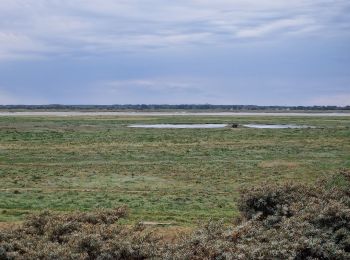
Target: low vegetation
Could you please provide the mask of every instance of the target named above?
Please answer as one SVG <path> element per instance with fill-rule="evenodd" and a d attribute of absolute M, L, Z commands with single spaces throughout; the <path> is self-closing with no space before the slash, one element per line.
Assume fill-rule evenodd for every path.
<path fill-rule="evenodd" d="M 45 211 L 39 214 L 28 217 L 21 227 L 11 230 L 4 231 L 0 233 L 0 259 L 144 259 L 152 256 L 157 255 L 156 239 L 148 232 L 144 232 L 143 226 L 138 226 L 131 228 L 117 224 L 119 219 L 125 217 L 127 213 L 125 208 L 119 208 L 114 210 L 108 210 L 85 213 L 55 214 L 51 212 Z"/>
<path fill-rule="evenodd" d="M 192 233 L 172 242 L 159 238 L 149 230 L 140 225 L 132 227 L 118 224 L 119 219 L 127 216 L 127 210 L 124 208 L 86 213 L 57 214 L 45 212 L 29 217 L 21 226 L 2 230 L 0 234 L 0 259 L 158 259 L 350 259 L 350 172 L 344 171 L 309 185 L 290 183 L 275 185 L 265 184 L 242 191 L 238 205 L 240 212 L 240 218 L 236 218 L 235 223 L 227 224 L 219 221 L 211 221 Z"/>
<path fill-rule="evenodd" d="M 179 245 L 172 246 L 171 259 L 298 259 L 350 259 L 350 172 L 343 172 L 319 182 L 315 185 L 305 185 L 289 183 L 282 185 L 264 185 L 242 192 L 239 207 L 243 218 L 237 225 L 228 227 L 219 222 L 210 222 L 192 235 Z"/>
<path fill-rule="evenodd" d="M 130 225 L 143 221 L 169 222 L 186 227 L 195 227 L 199 222 L 224 218 L 226 222 L 239 214 L 237 203 L 240 189 L 258 185 L 263 182 L 278 183 L 289 181 L 300 183 L 311 183 L 321 176 L 325 176 L 342 168 L 350 168 L 350 121 L 348 117 L 263 117 L 245 116 L 239 117 L 221 116 L 134 116 L 37 117 L 0 117 L 0 222 L 13 222 L 22 221 L 26 215 L 48 209 L 61 212 L 80 211 L 89 211 L 100 208 L 117 208 L 126 204 L 132 213 L 125 221 Z M 126 126 L 130 124 L 156 124 L 158 123 L 231 123 L 291 124 L 316 126 L 309 129 L 248 129 L 244 128 L 204 129 L 131 129 Z"/>

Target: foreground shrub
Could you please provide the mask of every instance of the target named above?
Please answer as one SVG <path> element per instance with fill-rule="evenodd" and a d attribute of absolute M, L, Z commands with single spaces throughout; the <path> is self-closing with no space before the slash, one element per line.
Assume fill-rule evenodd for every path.
<path fill-rule="evenodd" d="M 242 214 L 242 219 L 235 225 L 228 226 L 221 222 L 210 222 L 190 234 L 170 243 L 157 239 L 155 235 L 148 231 L 142 226 L 129 227 L 118 225 L 118 220 L 126 216 L 127 212 L 125 208 L 85 213 L 54 214 L 50 212 L 45 212 L 29 217 L 21 227 L 0 231 L 0 259 L 185 259 L 317 259 L 350 259 L 350 173 L 342 172 L 320 181 L 314 185 L 287 184 L 281 185 L 264 185 L 247 190 L 242 193 L 238 206 Z"/>
<path fill-rule="evenodd" d="M 229 227 L 217 222 L 211 222 L 195 232 L 190 236 L 184 238 L 182 242 L 176 245 L 169 246 L 163 256 L 168 259 L 308 259 L 350 259 L 350 208 L 348 203 L 349 199 L 350 179 L 348 173 L 342 172 L 316 184 L 307 186 L 294 184 L 277 185 L 266 185 L 250 189 L 243 192 L 238 206 L 244 218 L 238 226 Z"/>
<path fill-rule="evenodd" d="M 24 222 L 23 226 L 16 229 L 9 230 L 5 230 L 0 233 L 0 259 L 145 259 L 157 254 L 156 239 L 150 232 L 145 231 L 144 227 L 138 226 L 132 228 L 124 226 L 118 225 L 117 221 L 127 215 L 126 208 L 120 208 L 115 210 L 107 210 L 85 213 L 55 214 L 47 211 L 39 214 L 31 216 Z"/>

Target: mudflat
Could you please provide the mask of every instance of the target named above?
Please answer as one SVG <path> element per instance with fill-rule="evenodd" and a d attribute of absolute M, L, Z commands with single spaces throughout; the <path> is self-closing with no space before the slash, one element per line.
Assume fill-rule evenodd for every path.
<path fill-rule="evenodd" d="M 67 111 L 36 111 L 14 112 L 6 112 L 0 111 L 0 116 L 72 116 L 135 116 L 194 116 L 296 116 L 301 117 L 305 116 L 312 117 L 317 117 L 321 116 L 334 117 L 350 116 L 350 113 L 346 112 L 326 112 L 322 113 L 318 112 L 313 113 L 307 112 L 297 112 L 299 113 L 291 112 L 95 112 L 87 111 L 89 112 Z"/>

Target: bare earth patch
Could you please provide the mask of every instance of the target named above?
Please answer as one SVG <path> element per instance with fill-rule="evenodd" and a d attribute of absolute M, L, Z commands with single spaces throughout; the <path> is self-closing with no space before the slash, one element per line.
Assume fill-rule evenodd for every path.
<path fill-rule="evenodd" d="M 270 161 L 264 161 L 258 164 L 259 167 L 264 168 L 274 168 L 279 167 L 294 168 L 298 167 L 300 164 L 296 162 L 292 162 L 280 160 L 272 160 Z"/>

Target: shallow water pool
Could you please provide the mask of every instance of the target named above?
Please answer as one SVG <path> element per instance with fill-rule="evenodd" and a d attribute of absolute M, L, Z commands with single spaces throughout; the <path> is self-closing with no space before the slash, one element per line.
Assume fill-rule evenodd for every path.
<path fill-rule="evenodd" d="M 133 124 L 135 125 L 130 125 L 127 127 L 136 128 L 148 128 L 167 129 L 204 129 L 223 128 L 229 125 L 226 124 Z"/>
<path fill-rule="evenodd" d="M 289 128 L 295 129 L 306 128 L 310 128 L 310 126 L 300 125 L 281 124 L 246 124 L 245 124 L 244 127 L 250 128 L 267 129 L 291 129 Z"/>

